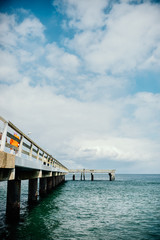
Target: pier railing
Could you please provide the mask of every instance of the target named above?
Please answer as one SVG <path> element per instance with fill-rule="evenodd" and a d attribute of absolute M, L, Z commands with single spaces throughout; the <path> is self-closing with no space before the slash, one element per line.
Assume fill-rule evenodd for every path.
<path fill-rule="evenodd" d="M 93 182 L 94 178 L 94 174 L 97 173 L 107 173 L 109 176 L 110 181 L 116 180 L 115 179 L 115 171 L 117 170 L 113 169 L 114 170 L 105 169 L 99 170 L 101 169 L 69 169 L 69 173 L 73 173 L 73 180 L 75 180 L 75 175 L 76 173 L 80 173 L 81 175 L 81 181 L 82 179 L 85 180 L 85 174 L 90 173 L 91 175 L 91 179 Z"/>
<path fill-rule="evenodd" d="M 50 166 L 55 167 L 53 168 L 58 168 L 62 171 L 68 172 L 68 169 L 61 163 L 51 155 L 32 140 L 12 123 L 10 121 L 6 121 L 3 117 L 0 116 L 0 125 L 1 129 L 0 134 L 0 151 L 9 152 L 10 152 L 10 149 L 13 149 L 14 154 L 18 157 L 25 158 L 35 161 L 41 161 L 43 165 Z M 11 144 L 10 143 L 10 139 L 12 139 L 18 142 L 18 147 Z M 13 135 L 15 131 L 19 135 L 19 139 Z"/>

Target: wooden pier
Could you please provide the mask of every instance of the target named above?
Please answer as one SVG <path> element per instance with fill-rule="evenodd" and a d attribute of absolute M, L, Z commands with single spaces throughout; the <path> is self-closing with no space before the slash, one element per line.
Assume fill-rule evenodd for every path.
<path fill-rule="evenodd" d="M 38 195 L 41 197 L 44 196 L 65 180 L 65 176 L 68 172 L 68 169 L 56 159 L 46 151 L 34 142 L 25 134 L 9 121 L 6 121 L 4 118 L 0 117 L 0 125 L 1 129 L 0 136 L 0 181 L 8 181 L 7 188 L 7 196 L 6 213 L 7 219 L 15 221 L 17 219 L 19 219 L 20 213 L 20 206 L 21 184 L 21 180 L 25 180 L 28 179 L 28 203 L 33 204 L 37 201 Z M 37 192 L 38 186 L 39 181 L 39 193 Z"/>
<path fill-rule="evenodd" d="M 81 175 L 80 180 L 85 180 L 85 177 L 86 173 L 90 173 L 91 175 L 91 181 L 95 180 L 94 179 L 94 174 L 99 173 L 105 173 L 103 174 L 107 173 L 109 175 L 109 179 L 110 181 L 114 181 L 115 179 L 115 170 L 101 170 L 91 169 L 93 170 L 87 169 L 69 169 L 69 173 L 73 173 L 73 180 L 75 180 L 75 175 L 76 173 L 80 173 Z"/>
<path fill-rule="evenodd" d="M 0 181 L 7 181 L 7 195 L 6 212 L 6 216 L 9 221 L 14 221 L 19 219 L 20 213 L 21 180 L 28 180 L 28 204 L 34 204 L 38 201 L 38 196 L 42 197 L 53 190 L 57 186 L 61 183 L 65 181 L 65 175 L 68 173 L 73 173 L 73 180 L 75 180 L 75 173 L 81 173 L 81 180 L 85 180 L 85 174 L 90 172 L 92 182 L 94 179 L 94 173 L 105 173 L 109 174 L 109 180 L 111 181 L 115 180 L 115 170 L 98 170 L 76 169 L 70 169 L 70 170 L 32 140 L 12 123 L 6 120 L 0 116 Z M 39 184 L 39 193 L 38 190 L 38 182 Z"/>

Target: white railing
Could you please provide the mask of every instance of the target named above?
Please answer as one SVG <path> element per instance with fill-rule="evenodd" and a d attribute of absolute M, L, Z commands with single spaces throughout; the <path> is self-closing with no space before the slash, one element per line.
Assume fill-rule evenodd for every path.
<path fill-rule="evenodd" d="M 7 121 L 2 117 L 0 115 L 0 123 L 2 127 L 0 128 L 2 128 L 0 132 L 0 151 L 2 151 L 6 152 L 10 149 L 19 157 L 27 156 L 27 158 L 31 160 L 37 161 L 41 160 L 42 164 L 49 166 L 53 166 L 54 168 L 58 168 L 63 171 L 63 170 L 68 172 L 68 169 L 51 155 L 44 150 L 44 149 L 40 147 L 25 134 L 9 121 Z M 18 142 L 18 147 L 14 146 L 10 143 L 10 139 L 12 139 Z M 19 135 L 19 139 L 13 135 L 15 131 Z"/>

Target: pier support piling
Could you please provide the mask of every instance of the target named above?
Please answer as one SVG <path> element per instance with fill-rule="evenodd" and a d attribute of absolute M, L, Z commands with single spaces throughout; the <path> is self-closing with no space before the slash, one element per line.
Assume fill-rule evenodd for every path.
<path fill-rule="evenodd" d="M 83 179 L 85 182 L 85 172 L 83 172 Z"/>
<path fill-rule="evenodd" d="M 52 178 L 52 185 L 54 189 L 56 186 L 56 177 L 54 175 Z"/>
<path fill-rule="evenodd" d="M 95 174 L 91 173 L 91 181 L 94 181 L 94 175 Z"/>
<path fill-rule="evenodd" d="M 20 200 L 21 184 L 21 180 L 10 180 L 9 182 L 8 180 L 7 193 L 7 199 L 6 214 L 7 220 L 11 221 L 15 221 L 19 220 L 20 214 Z"/>
<path fill-rule="evenodd" d="M 73 174 L 73 181 L 75 181 L 75 174 Z"/>
<path fill-rule="evenodd" d="M 31 204 L 33 204 L 37 202 L 37 198 L 38 194 L 37 189 L 38 179 L 36 178 L 34 179 L 29 179 L 28 190 L 28 202 Z"/>
<path fill-rule="evenodd" d="M 82 173 L 81 171 L 81 176 L 80 180 L 82 181 Z"/>
<path fill-rule="evenodd" d="M 53 178 L 52 177 L 48 177 L 47 180 L 47 192 L 51 192 L 53 188 Z"/>
<path fill-rule="evenodd" d="M 113 173 L 109 173 L 109 179 L 110 181 L 114 181 L 115 179 L 115 174 Z"/>
<path fill-rule="evenodd" d="M 39 195 L 42 197 L 46 195 L 47 193 L 47 178 L 40 178 L 39 187 Z"/>

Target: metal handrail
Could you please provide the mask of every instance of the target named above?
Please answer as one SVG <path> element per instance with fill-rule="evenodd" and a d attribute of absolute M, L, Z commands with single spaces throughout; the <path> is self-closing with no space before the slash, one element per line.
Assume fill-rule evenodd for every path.
<path fill-rule="evenodd" d="M 47 162 L 53 166 L 55 165 L 57 167 L 63 170 L 68 171 L 68 168 L 67 168 L 51 155 L 46 151 L 42 148 L 24 133 L 12 123 L 10 121 L 6 121 L 3 117 L 0 116 L 0 122 L 1 120 L 4 124 L 4 128 L 2 134 L 2 138 L 0 142 L 0 149 L 3 150 L 4 150 L 5 147 L 9 148 L 13 148 L 13 149 L 18 151 L 18 156 L 21 156 L 21 153 L 40 160 L 44 162 L 45 163 Z M 19 147 L 16 147 L 6 142 L 7 137 L 11 138 L 15 140 L 19 143 Z M 20 135 L 20 139 L 17 139 L 14 135 L 9 132 L 8 131 L 8 127 L 15 131 Z M 30 150 L 29 151 L 29 152 L 21 148 L 24 147 Z M 31 144 L 30 146 L 24 141 L 26 140 Z M 37 154 L 36 156 L 31 153 L 33 152 Z M 37 150 L 34 148 L 35 146 L 37 149 Z"/>

